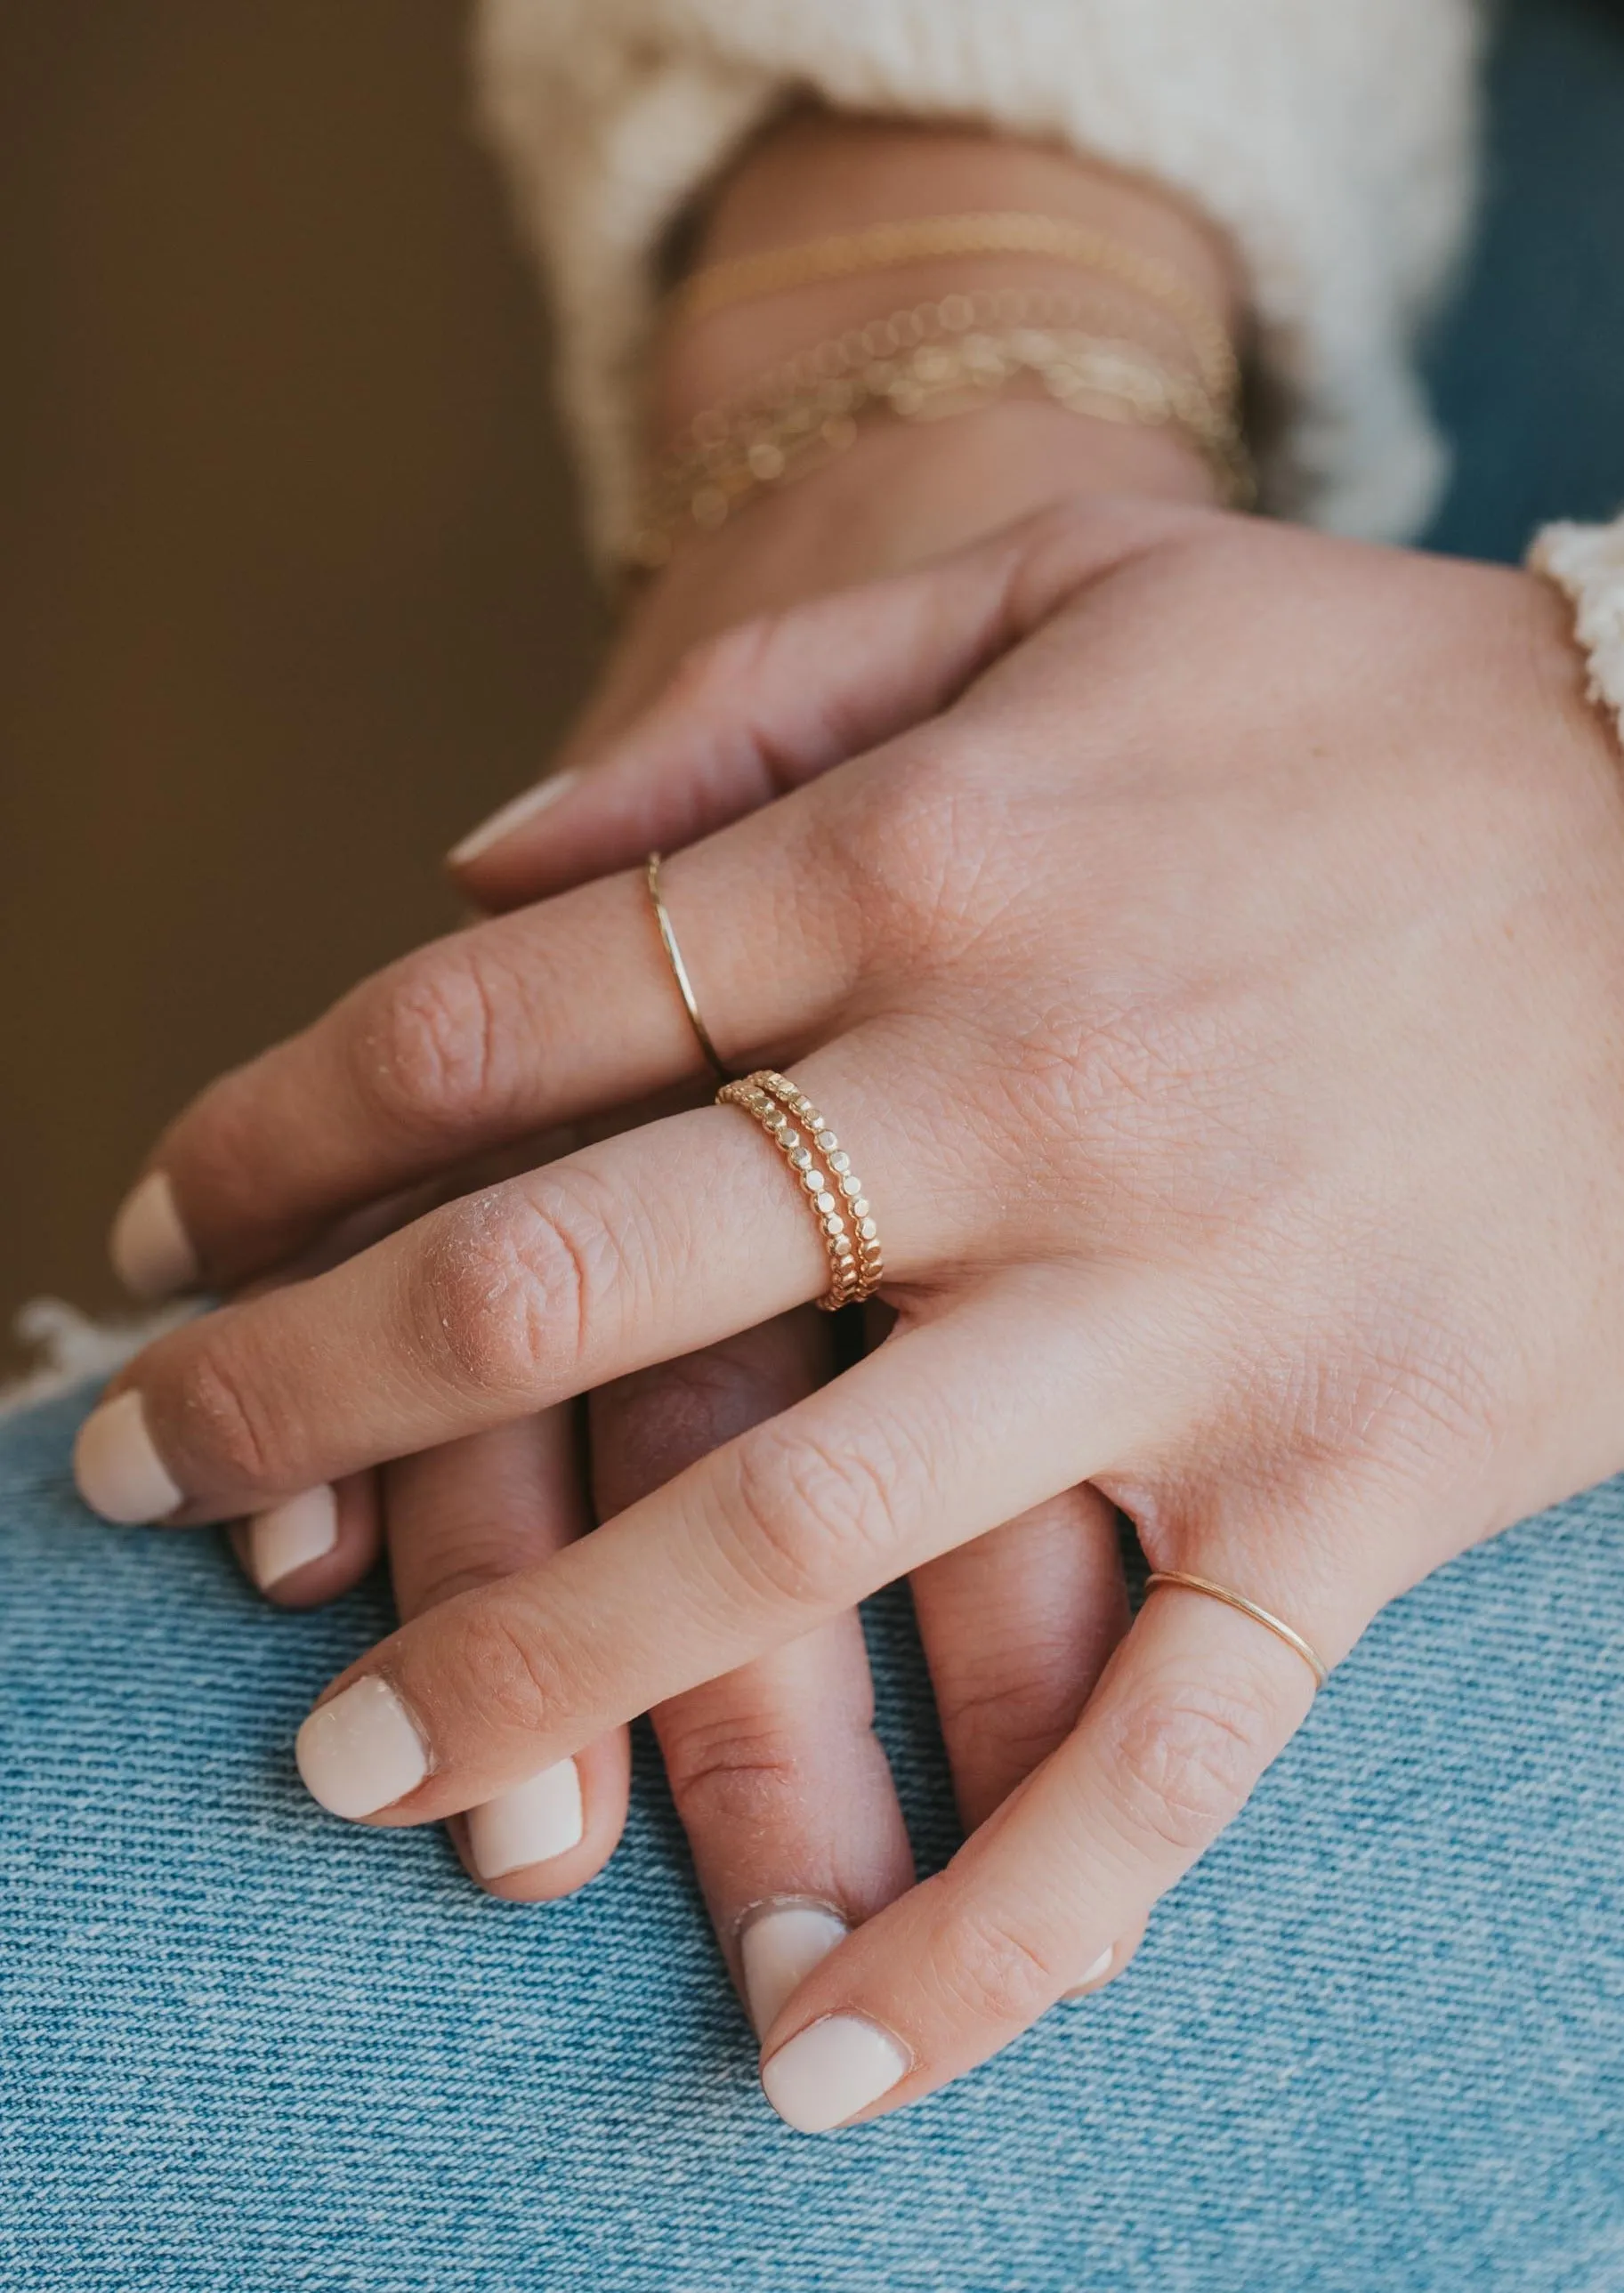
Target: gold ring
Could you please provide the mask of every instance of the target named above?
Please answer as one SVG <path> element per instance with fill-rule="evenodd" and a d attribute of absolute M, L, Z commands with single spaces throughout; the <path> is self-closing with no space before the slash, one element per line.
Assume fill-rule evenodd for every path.
<path fill-rule="evenodd" d="M 661 940 L 689 1020 L 705 1059 L 717 1076 L 726 1082 L 728 1071 L 719 1057 L 702 1015 L 661 889 L 661 854 L 650 853 L 646 864 L 646 884 Z"/>
<path fill-rule="evenodd" d="M 1310 1643 L 1285 1622 L 1241 1594 L 1196 1576 L 1174 1571 L 1153 1572 L 1147 1580 L 1147 1594 L 1161 1584 L 1180 1587 L 1213 1598 L 1255 1621 L 1272 1633 L 1304 1661 L 1313 1673 L 1317 1689 L 1324 1688 L 1329 1677 L 1328 1667 Z"/>
<path fill-rule="evenodd" d="M 830 1263 L 831 1287 L 816 1302 L 824 1311 L 868 1300 L 883 1279 L 883 1262 L 877 1222 L 848 1155 L 817 1108 L 792 1082 L 776 1071 L 762 1070 L 723 1086 L 716 1103 L 735 1105 L 757 1121 L 781 1152 L 807 1196 Z"/>

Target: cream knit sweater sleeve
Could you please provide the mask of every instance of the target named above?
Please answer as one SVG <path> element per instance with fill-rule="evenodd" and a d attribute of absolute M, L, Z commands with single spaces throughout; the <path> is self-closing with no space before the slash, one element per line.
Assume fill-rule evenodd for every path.
<path fill-rule="evenodd" d="M 480 0 L 476 61 L 481 113 L 508 168 L 523 223 L 548 270 L 560 322 L 561 397 L 583 462 L 594 541 L 613 555 L 629 526 L 638 369 L 652 307 L 653 253 L 668 224 L 753 128 L 798 93 L 813 93 L 837 108 L 984 122 L 1014 134 L 1059 141 L 1177 187 L 1228 231 L 1247 270 L 1264 371 L 1282 415 L 1264 455 L 1268 505 L 1349 533 L 1396 537 L 1419 524 L 1435 492 L 1442 459 L 1412 376 L 1413 338 L 1458 250 L 1471 199 L 1477 15 L 1471 0 Z"/>

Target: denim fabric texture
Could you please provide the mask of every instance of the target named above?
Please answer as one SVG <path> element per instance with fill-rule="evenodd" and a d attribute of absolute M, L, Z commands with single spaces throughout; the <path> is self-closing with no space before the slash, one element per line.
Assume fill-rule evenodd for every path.
<path fill-rule="evenodd" d="M 1602 1487 L 1467 1554 L 1380 1616 L 1236 1825 L 1161 1908 L 1129 1973 L 926 2104 L 869 2128 L 811 2141 L 782 2128 L 758 2094 L 753 2047 L 719 1962 L 650 1743 L 641 1736 L 626 1843 L 598 1881 L 557 1907 L 506 1907 L 473 1890 L 437 1832 L 373 1833 L 323 1818 L 297 1787 L 289 1745 L 313 1692 L 392 1621 L 378 1584 L 315 1616 L 274 1615 L 245 1586 L 217 1536 L 105 1528 L 74 1501 L 65 1462 L 82 1395 L 0 1425 L 0 2293 L 1622 2293 L 1624 2240 L 1624 1482 Z M 1513 18 L 1498 68 L 1496 185 L 1482 258 L 1435 371 L 1461 452 L 1441 541 L 1512 555 L 1541 517 L 1611 511 L 1624 496 L 1624 43 L 1600 9 L 1546 5 Z M 950 1853 L 955 1830 L 905 1600 L 888 1595 L 868 1614 L 886 1736 L 924 1867 Z"/>

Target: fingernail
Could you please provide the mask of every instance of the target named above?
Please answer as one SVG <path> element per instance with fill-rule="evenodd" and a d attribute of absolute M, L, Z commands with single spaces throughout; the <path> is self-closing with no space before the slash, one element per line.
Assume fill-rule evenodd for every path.
<path fill-rule="evenodd" d="M 1092 1989 L 1109 1973 L 1115 1956 L 1115 1945 L 1109 1947 L 1085 1970 L 1077 1985 L 1062 1995 L 1062 2003 L 1076 2003 L 1091 1994 Z"/>
<path fill-rule="evenodd" d="M 739 1943 L 743 1984 L 751 2019 L 758 2037 L 763 2037 L 799 1984 L 849 1934 L 846 1922 L 831 1908 L 802 1902 L 787 1902 L 754 1912 L 740 1932 Z"/>
<path fill-rule="evenodd" d="M 255 1581 L 262 1590 L 267 1590 L 285 1577 L 332 1551 L 339 1539 L 336 1493 L 330 1486 L 325 1485 L 303 1493 L 251 1519 L 248 1534 L 250 1564 Z"/>
<path fill-rule="evenodd" d="M 831 2130 L 887 2093 L 905 2075 L 910 2066 L 908 2056 L 893 2036 L 865 2018 L 835 2014 L 811 2024 L 780 2048 L 763 2067 L 760 2078 L 767 2099 L 781 2118 L 794 2129 L 809 2134 Z"/>
<path fill-rule="evenodd" d="M 90 1508 L 109 1521 L 132 1526 L 160 1519 L 181 1505 L 184 1495 L 163 1465 L 147 1428 L 142 1400 L 139 1393 L 131 1390 L 97 1406 L 82 1423 L 74 1446 L 73 1469 L 79 1494 Z"/>
<path fill-rule="evenodd" d="M 452 864 L 463 863 L 489 849 L 521 826 L 552 806 L 577 783 L 581 774 L 577 767 L 555 774 L 505 804 L 452 847 L 448 856 Z"/>
<path fill-rule="evenodd" d="M 400 1699 L 380 1675 L 367 1675 L 313 1712 L 299 1729 L 295 1754 L 302 1779 L 313 1796 L 331 1813 L 352 1819 L 370 1814 L 399 1800 L 423 1780 L 429 1769 L 425 1746 Z"/>
<path fill-rule="evenodd" d="M 142 1300 L 158 1300 L 197 1284 L 200 1268 L 179 1213 L 171 1180 L 163 1171 L 155 1171 L 143 1178 L 127 1195 L 115 1217 L 108 1244 L 113 1269 L 126 1289 Z"/>
<path fill-rule="evenodd" d="M 556 1859 L 580 1844 L 585 1833 L 584 1803 L 579 1771 L 575 1761 L 564 1759 L 490 1802 L 467 1811 L 467 1827 L 470 1854 L 480 1876 L 491 1880 Z"/>

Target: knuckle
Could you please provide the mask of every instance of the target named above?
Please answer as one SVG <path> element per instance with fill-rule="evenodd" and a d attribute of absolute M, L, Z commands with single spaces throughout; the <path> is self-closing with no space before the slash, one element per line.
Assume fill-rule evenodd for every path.
<path fill-rule="evenodd" d="M 621 1252 L 613 1233 L 581 1187 L 532 1180 L 491 1188 L 439 1214 L 421 1255 L 415 1321 L 421 1341 L 459 1386 L 532 1400 L 568 1377 L 599 1325 L 621 1272 Z"/>
<path fill-rule="evenodd" d="M 939 1955 L 940 1981 L 953 2005 L 976 2021 L 1014 2030 L 1027 2027 L 1055 2000 L 1065 1980 L 1037 1943 L 1022 1935 L 1007 1921 L 979 1907 L 964 1909 L 954 1923 L 946 1949 Z"/>
<path fill-rule="evenodd" d="M 779 1829 L 785 1817 L 802 1809 L 805 1800 L 804 1764 L 788 1731 L 769 1714 L 755 1718 L 742 1713 L 706 1722 L 662 1726 L 662 1739 L 669 1782 L 680 1817 L 689 1829 L 741 1831 L 755 1837 Z"/>
<path fill-rule="evenodd" d="M 1183 1854 L 1197 1854 L 1239 1811 L 1272 1752 L 1272 1731 L 1261 1689 L 1249 1681 L 1235 1681 L 1154 1689 L 1129 1703 L 1115 1722 L 1108 1770 L 1129 1833 L 1149 1836 Z"/>
<path fill-rule="evenodd" d="M 612 1414 L 613 1434 L 605 1462 L 618 1510 L 665 1482 L 770 1413 L 775 1403 L 760 1379 L 739 1364 L 712 1351 L 662 1365 L 624 1381 L 604 1404 Z"/>
<path fill-rule="evenodd" d="M 491 960 L 470 942 L 450 941 L 401 963 L 363 994 L 352 1046 L 354 1081 L 365 1104 L 396 1131 L 436 1136 L 472 1110 L 502 1104 L 514 1077 L 504 982 Z"/>
<path fill-rule="evenodd" d="M 224 1345 L 212 1336 L 203 1336 L 186 1375 L 181 1412 L 187 1428 L 188 1446 L 207 1455 L 211 1467 L 233 1486 L 268 1489 L 279 1487 L 281 1446 L 276 1435 L 276 1414 L 257 1400 Z"/>
<path fill-rule="evenodd" d="M 1068 1735 L 1076 1718 L 1081 1698 L 1074 1670 L 1045 1651 L 1017 1677 L 980 1683 L 973 1678 L 937 1688 L 937 1706 L 943 1732 L 948 1742 L 973 1746 L 983 1756 L 991 1752 L 1023 1772 L 1040 1764 Z M 1006 1663 L 1010 1651 L 1000 1651 Z"/>
<path fill-rule="evenodd" d="M 494 1529 L 473 1530 L 459 1528 L 453 1550 L 433 1555 L 414 1576 L 412 1589 L 414 1610 L 435 1608 L 467 1592 L 487 1589 L 535 1560 L 535 1553 L 522 1534 Z"/>
<path fill-rule="evenodd" d="M 694 642 L 680 654 L 670 674 L 667 687 L 668 698 L 683 709 L 709 715 L 720 707 L 731 712 L 746 681 L 759 664 L 770 641 L 771 620 L 769 616 L 756 616 Z"/>
<path fill-rule="evenodd" d="M 836 1452 L 810 1434 L 768 1424 L 740 1444 L 732 1490 L 735 1539 L 742 1565 L 773 1595 L 816 1608 L 855 1597 L 854 1587 L 867 1588 L 876 1566 L 883 1567 L 891 1520 L 890 1475 L 857 1443 Z"/>
<path fill-rule="evenodd" d="M 565 1683 L 540 1636 L 500 1605 L 473 1601 L 460 1621 L 454 1645 L 455 1661 L 446 1678 L 461 1682 L 471 1714 L 479 1722 L 517 1733 L 538 1734 L 556 1725 L 566 1706 Z M 421 1700 L 444 1702 L 446 1689 L 443 1681 L 437 1697 Z"/>
<path fill-rule="evenodd" d="M 871 961 L 881 964 L 947 958 L 978 932 L 989 854 L 997 850 L 1000 804 L 997 790 L 965 768 L 957 746 L 938 727 L 930 737 L 893 744 L 869 771 L 844 782 L 824 825 L 828 847 L 819 855 L 827 880 L 844 887 L 845 903 L 861 931 Z"/>

